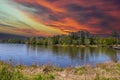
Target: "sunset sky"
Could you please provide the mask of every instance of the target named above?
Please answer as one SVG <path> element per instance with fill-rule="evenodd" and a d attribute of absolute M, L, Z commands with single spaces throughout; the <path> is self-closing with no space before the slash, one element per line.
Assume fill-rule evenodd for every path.
<path fill-rule="evenodd" d="M 92 33 L 97 34 L 108 34 L 113 31 L 117 31 L 120 32 L 120 0 L 0 0 L 0 32 L 2 33 L 6 33 L 18 35 L 29 36 L 49 36 L 61 34 L 67 34 L 70 32 L 82 30 L 86 30 Z"/>

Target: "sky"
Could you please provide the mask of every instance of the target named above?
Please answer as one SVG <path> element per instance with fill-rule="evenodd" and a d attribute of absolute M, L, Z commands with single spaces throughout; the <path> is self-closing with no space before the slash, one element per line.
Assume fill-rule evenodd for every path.
<path fill-rule="evenodd" d="M 108 34 L 114 31 L 120 32 L 120 0 L 0 0 L 0 32 L 3 33 L 13 34 L 17 35 L 28 36 L 50 36 L 63 34 L 67 34 L 71 32 L 75 32 L 81 30 L 89 31 L 90 32 L 94 34 Z"/>

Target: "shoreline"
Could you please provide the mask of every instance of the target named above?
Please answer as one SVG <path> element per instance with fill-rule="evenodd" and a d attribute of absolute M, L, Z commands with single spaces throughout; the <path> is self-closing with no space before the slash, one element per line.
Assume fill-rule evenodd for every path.
<path fill-rule="evenodd" d="M 107 47 L 116 46 L 114 45 L 58 45 L 60 44 L 54 45 L 40 45 L 32 44 L 20 43 L 0 43 L 1 44 L 21 44 L 34 46 L 54 46 L 67 47 Z M 118 45 L 119 46 L 120 48 L 120 45 Z"/>
<path fill-rule="evenodd" d="M 12 76 L 10 80 L 118 80 L 120 79 L 119 74 L 120 76 L 120 62 L 116 63 L 112 62 L 107 62 L 99 64 L 96 64 L 96 65 L 92 67 L 89 65 L 81 66 L 77 66 L 73 68 L 71 67 L 64 68 L 60 68 L 55 66 L 50 65 L 36 66 L 37 65 L 28 66 L 20 65 L 14 66 L 8 63 L 6 63 L 2 61 L 0 61 L 0 78 L 6 77 L 7 78 L 9 77 L 9 74 L 7 73 L 11 73 L 13 77 L 14 78 L 15 75 L 16 77 L 15 79 L 12 79 Z M 8 80 L 8 79 L 2 79 L 4 80 Z"/>
<path fill-rule="evenodd" d="M 115 49 L 119 49 L 120 51 L 120 45 L 115 46 L 117 45 L 62 45 L 58 44 L 54 45 L 42 45 L 32 44 L 20 43 L 0 43 L 1 44 L 21 44 L 35 46 L 52 46 L 65 47 L 82 47 L 80 48 L 87 47 L 96 47 L 94 48 L 101 47 L 106 47 Z"/>

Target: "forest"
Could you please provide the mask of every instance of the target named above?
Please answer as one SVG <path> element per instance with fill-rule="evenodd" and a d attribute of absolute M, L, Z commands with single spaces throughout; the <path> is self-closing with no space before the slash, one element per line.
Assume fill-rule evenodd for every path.
<path fill-rule="evenodd" d="M 107 36 L 102 36 L 89 33 L 91 32 L 85 31 L 80 31 L 76 32 L 72 32 L 67 35 L 57 35 L 50 37 L 30 37 L 24 40 L 12 39 L 10 39 L 0 40 L 1 43 L 21 43 L 35 45 L 103 45 L 101 46 L 110 45 L 119 45 L 120 43 L 120 34 L 117 32 L 113 32 Z"/>

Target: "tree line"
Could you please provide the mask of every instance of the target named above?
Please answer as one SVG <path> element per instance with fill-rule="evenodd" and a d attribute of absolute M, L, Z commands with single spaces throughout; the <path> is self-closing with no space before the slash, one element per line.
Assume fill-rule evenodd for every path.
<path fill-rule="evenodd" d="M 79 31 L 77 32 L 72 32 L 67 35 L 58 35 L 50 37 L 32 37 L 28 39 L 26 43 L 28 44 L 43 45 L 116 45 L 120 44 L 120 37 L 119 33 L 115 32 L 113 32 L 107 37 L 102 37 L 89 33 L 91 32 L 85 31 Z"/>
<path fill-rule="evenodd" d="M 105 37 L 103 37 L 96 35 L 89 33 L 91 32 L 85 31 L 80 31 L 76 32 L 72 32 L 67 35 L 58 35 L 50 37 L 31 37 L 25 40 L 8 39 L 6 40 L 0 40 L 1 43 L 7 43 L 5 42 L 10 43 L 23 43 L 35 45 L 119 45 L 120 43 L 120 34 L 116 32 L 112 32 L 109 36 Z"/>

